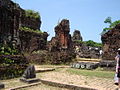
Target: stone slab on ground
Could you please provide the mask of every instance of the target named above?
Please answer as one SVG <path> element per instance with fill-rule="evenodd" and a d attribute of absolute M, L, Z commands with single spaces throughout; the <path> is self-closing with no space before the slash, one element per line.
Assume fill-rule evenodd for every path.
<path fill-rule="evenodd" d="M 5 85 L 1 83 L 0 84 L 0 89 L 5 88 Z"/>
<path fill-rule="evenodd" d="M 38 69 L 35 71 L 36 73 L 43 72 L 54 71 L 56 69 L 52 68 L 47 68 L 49 69 L 40 69 L 42 70 Z"/>
<path fill-rule="evenodd" d="M 47 80 L 45 80 L 41 79 L 40 81 L 44 84 L 56 87 L 65 88 L 69 89 L 72 90 L 70 89 L 75 90 L 98 90 L 96 88 L 86 87 L 75 85 L 71 84 L 67 84 L 55 82 Z"/>
<path fill-rule="evenodd" d="M 26 85 L 16 87 L 8 89 L 10 90 L 14 90 L 18 89 L 25 88 L 38 85 L 42 83 L 40 82 L 38 83 L 37 83 Z"/>
<path fill-rule="evenodd" d="M 36 78 L 30 79 L 21 78 L 20 81 L 22 81 L 22 82 L 30 84 L 31 83 L 35 83 L 40 81 L 41 80 Z"/>

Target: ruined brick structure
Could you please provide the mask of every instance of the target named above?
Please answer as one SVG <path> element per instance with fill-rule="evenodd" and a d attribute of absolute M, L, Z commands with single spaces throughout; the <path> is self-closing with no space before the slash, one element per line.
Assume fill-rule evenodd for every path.
<path fill-rule="evenodd" d="M 52 38 L 50 42 L 49 40 L 48 46 L 48 50 L 49 49 L 46 55 L 43 56 L 45 56 L 45 60 L 46 59 L 52 64 L 58 64 L 62 63 L 71 62 L 72 58 L 75 58 L 75 55 L 72 45 L 71 35 L 69 34 L 70 30 L 69 20 L 63 19 L 55 28 L 55 37 Z M 31 57 L 32 59 L 33 54 Z"/>
<path fill-rule="evenodd" d="M 74 51 L 75 49 L 76 57 L 79 58 L 98 58 L 96 59 L 100 58 L 100 56 L 99 52 L 100 48 L 96 47 L 92 47 L 88 46 L 83 42 L 82 41 L 83 39 L 79 30 L 75 30 L 73 33 L 72 39 L 73 45 Z"/>
<path fill-rule="evenodd" d="M 0 48 L 2 45 L 4 52 L 3 50 L 4 54 L 3 52 L 2 54 L 0 50 L 0 79 L 12 78 L 16 77 L 21 76 L 24 71 L 29 64 L 30 60 L 26 58 L 24 53 L 31 53 L 34 51 L 46 49 L 47 40 L 48 34 L 45 32 L 39 32 L 41 24 L 41 22 L 40 18 L 29 17 L 29 16 L 27 17 L 25 13 L 26 11 L 21 8 L 20 7 L 19 5 L 15 3 L 10 0 L 0 0 Z M 12 53 L 12 54 L 3 47 L 7 46 L 8 49 L 12 50 L 14 46 L 16 53 L 15 55 L 15 52 L 13 56 L 13 52 L 15 51 L 11 51 Z M 20 28 L 22 27 L 27 28 L 31 29 L 29 30 L 24 30 Z M 18 50 L 19 53 L 17 53 Z M 0 49 L 1 51 L 1 47 Z M 37 33 L 38 32 L 40 33 Z"/>
<path fill-rule="evenodd" d="M 6 44 L 10 42 L 13 43 L 15 42 L 18 46 L 18 43 L 16 42 L 19 42 L 17 38 L 18 34 L 19 23 L 20 13 L 20 8 L 15 8 L 15 4 L 9 0 L 0 0 L 0 42 Z"/>
<path fill-rule="evenodd" d="M 0 43 L 4 44 L 8 44 L 12 45 L 16 48 L 20 49 L 20 51 L 31 52 L 35 50 L 43 48 L 43 46 L 45 46 L 47 41 L 48 34 L 46 33 L 42 33 L 40 34 L 32 32 L 32 33 L 26 31 L 22 31 L 18 28 L 22 27 L 26 27 L 29 28 L 33 30 L 40 30 L 41 22 L 40 18 L 26 17 L 25 12 L 26 11 L 22 9 L 18 4 L 14 3 L 10 0 L 0 0 Z M 40 44 L 43 44 L 41 47 Z M 45 50 L 46 47 L 44 47 Z"/>
<path fill-rule="evenodd" d="M 96 59 L 100 58 L 100 53 L 99 52 L 100 48 L 96 47 L 91 47 L 86 45 L 85 43 L 77 41 L 73 41 L 73 45 L 76 55 L 77 58 L 96 58 Z"/>
<path fill-rule="evenodd" d="M 56 32 L 55 36 L 59 41 L 59 43 L 62 49 L 63 48 L 69 48 L 71 38 L 69 33 L 70 31 L 69 24 L 69 20 L 62 19 L 64 20 L 60 21 L 62 22 L 58 24 L 55 28 L 55 34 Z"/>
<path fill-rule="evenodd" d="M 49 49 L 55 49 L 59 50 L 64 49 L 70 49 L 71 47 L 72 42 L 71 39 L 71 35 L 69 34 L 70 30 L 69 25 L 69 20 L 63 19 L 55 28 L 55 37 L 52 38 L 49 44 Z"/>
<path fill-rule="evenodd" d="M 72 40 L 75 41 L 73 40 L 78 40 L 83 41 L 81 34 L 79 30 L 75 30 L 73 33 L 73 34 Z"/>
<path fill-rule="evenodd" d="M 39 50 L 44 50 L 48 47 L 46 47 L 48 34 L 44 32 L 45 33 L 39 34 L 31 32 L 19 31 L 20 35 L 19 37 L 20 39 L 20 47 L 23 52 L 31 52 Z"/>
<path fill-rule="evenodd" d="M 101 36 L 101 38 L 103 45 L 103 52 L 102 59 L 105 60 L 114 60 L 115 57 L 117 53 L 117 49 L 120 48 L 120 24 L 119 24 L 115 26 L 116 27 L 112 29 L 107 32 Z"/>
<path fill-rule="evenodd" d="M 69 25 L 69 20 L 63 19 L 55 28 L 55 37 L 53 37 L 51 41 L 47 44 L 47 40 L 48 34 L 45 32 L 37 33 L 38 31 L 36 30 L 40 30 L 41 22 L 40 18 L 37 18 L 26 16 L 26 13 L 18 4 L 14 3 L 10 0 L 0 0 L 0 39 L 0 44 L 12 45 L 12 46 L 16 48 L 24 54 L 28 61 L 31 62 L 35 63 L 39 63 L 39 64 L 48 62 L 52 64 L 57 64 L 64 63 L 72 61 L 70 60 L 76 55 L 72 55 L 74 54 L 72 51 L 72 46 L 71 35 L 69 34 L 70 30 Z M 31 30 L 22 30 L 26 28 Z M 23 53 L 29 53 L 30 54 L 25 54 Z M 25 28 L 20 28 L 23 27 Z M 34 31 L 29 31 L 32 30 Z M 37 51 L 37 56 L 36 54 Z M 49 49 L 46 49 L 47 48 Z"/>

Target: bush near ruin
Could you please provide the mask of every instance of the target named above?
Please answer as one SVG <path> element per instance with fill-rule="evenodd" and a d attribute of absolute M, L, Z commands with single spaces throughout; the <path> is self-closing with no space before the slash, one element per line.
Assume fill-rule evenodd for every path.
<path fill-rule="evenodd" d="M 0 55 L 0 80 L 5 79 L 17 77 L 22 75 L 25 69 L 27 68 L 28 64 L 28 63 L 25 57 L 20 55 Z"/>

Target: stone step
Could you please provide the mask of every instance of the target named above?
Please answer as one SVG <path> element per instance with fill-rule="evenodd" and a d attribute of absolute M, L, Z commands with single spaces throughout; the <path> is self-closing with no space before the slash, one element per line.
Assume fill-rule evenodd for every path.
<path fill-rule="evenodd" d="M 54 71 L 56 69 L 53 68 L 49 68 L 51 69 L 38 69 L 37 68 L 36 73 L 43 72 Z"/>
<path fill-rule="evenodd" d="M 100 62 L 102 60 L 100 59 L 96 59 L 84 58 L 77 58 L 77 61 L 80 62 Z"/>

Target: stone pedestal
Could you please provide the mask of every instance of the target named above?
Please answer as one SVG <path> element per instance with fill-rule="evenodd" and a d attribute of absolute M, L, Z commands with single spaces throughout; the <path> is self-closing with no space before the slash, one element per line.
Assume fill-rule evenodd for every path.
<path fill-rule="evenodd" d="M 20 81 L 30 84 L 30 83 L 34 83 L 40 81 L 40 79 L 37 79 L 36 76 L 35 69 L 34 65 L 30 65 L 25 71 L 22 78 L 21 77 Z"/>
<path fill-rule="evenodd" d="M 25 83 L 29 83 L 27 84 L 38 82 L 41 80 L 36 78 L 28 79 L 22 78 L 19 80 Z"/>
<path fill-rule="evenodd" d="M 0 89 L 4 88 L 6 86 L 4 84 L 0 83 Z"/>

